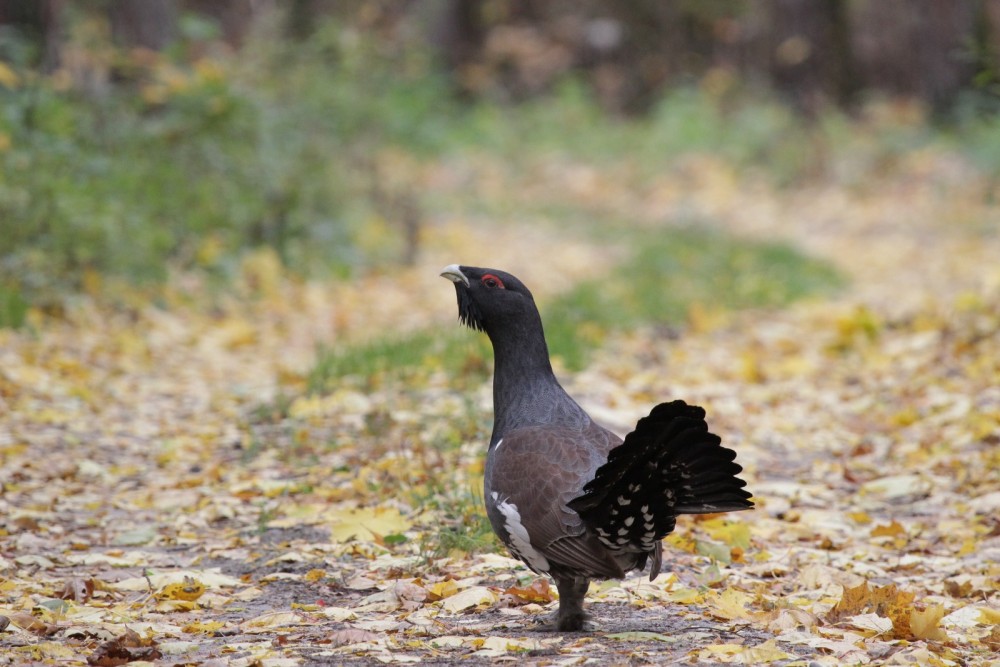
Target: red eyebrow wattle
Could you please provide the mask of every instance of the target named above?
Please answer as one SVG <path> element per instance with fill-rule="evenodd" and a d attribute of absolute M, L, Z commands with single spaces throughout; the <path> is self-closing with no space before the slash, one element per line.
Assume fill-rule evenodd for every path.
<path fill-rule="evenodd" d="M 492 279 L 492 280 L 496 281 L 498 287 L 505 288 L 503 281 L 500 278 L 493 274 L 484 274 L 481 280 L 484 284 L 488 280 Z"/>

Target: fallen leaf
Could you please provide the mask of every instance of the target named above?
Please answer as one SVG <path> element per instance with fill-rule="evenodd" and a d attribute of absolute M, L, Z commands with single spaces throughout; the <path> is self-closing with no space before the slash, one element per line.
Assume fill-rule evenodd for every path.
<path fill-rule="evenodd" d="M 745 550 L 750 547 L 751 536 L 749 527 L 745 522 L 719 517 L 699 522 L 699 527 L 707 531 L 712 538 L 723 542 L 728 546 Z"/>
<path fill-rule="evenodd" d="M 887 525 L 878 525 L 874 528 L 872 530 L 870 534 L 873 537 L 877 537 L 886 536 L 893 537 L 906 534 L 905 529 L 897 521 L 893 521 Z"/>
<path fill-rule="evenodd" d="M 320 581 L 325 578 L 327 575 L 325 570 L 315 568 L 310 570 L 304 575 L 303 580 L 309 582 L 314 583 Z"/>
<path fill-rule="evenodd" d="M 449 613 L 455 614 L 463 612 L 472 608 L 491 605 L 496 602 L 496 596 L 490 589 L 480 586 L 473 586 L 445 599 L 441 602 L 442 608 Z"/>
<path fill-rule="evenodd" d="M 342 622 L 356 619 L 357 617 L 356 613 L 351 609 L 343 607 L 329 606 L 320 610 L 320 613 L 327 618 L 335 621 Z"/>
<path fill-rule="evenodd" d="M 123 635 L 100 644 L 87 659 L 88 664 L 98 667 L 116 667 L 131 662 L 156 660 L 163 657 L 155 642 L 151 639 L 142 637 L 135 631 L 127 629 Z"/>
<path fill-rule="evenodd" d="M 458 586 L 454 580 L 444 580 L 446 581 L 437 582 L 427 587 L 430 596 L 430 601 L 437 601 L 451 596 L 457 593 L 459 590 Z"/>
<path fill-rule="evenodd" d="M 305 619 L 300 614 L 289 611 L 281 611 L 277 612 L 271 612 L 243 621 L 239 626 L 241 631 L 252 634 L 269 632 L 277 628 L 283 628 L 296 626 L 306 624 Z"/>
<path fill-rule="evenodd" d="M 205 592 L 205 586 L 199 581 L 190 577 L 185 577 L 183 581 L 169 584 L 163 587 L 156 595 L 160 600 L 178 600 L 188 602 L 193 602 L 198 600 Z"/>
<path fill-rule="evenodd" d="M 527 587 L 512 586 L 504 590 L 503 595 L 515 604 L 511 606 L 532 603 L 546 604 L 555 600 L 556 596 L 549 583 L 548 578 L 537 578 Z"/>
<path fill-rule="evenodd" d="M 740 620 L 749 618 L 749 613 L 746 609 L 746 605 L 752 601 L 752 597 L 733 588 L 728 588 L 720 594 L 715 593 L 708 598 L 709 612 L 712 616 L 726 620 Z"/>
<path fill-rule="evenodd" d="M 735 655 L 733 662 L 740 664 L 748 664 L 752 665 L 761 664 L 767 664 L 773 662 L 795 658 L 795 656 L 779 648 L 776 643 L 775 639 L 770 639 L 753 647 L 746 648 Z"/>
<path fill-rule="evenodd" d="M 339 646 L 363 643 L 379 640 L 380 635 L 366 630 L 354 628 L 346 628 L 331 632 L 327 637 L 334 646 Z"/>
<path fill-rule="evenodd" d="M 57 597 L 64 600 L 70 600 L 81 603 L 86 603 L 93 595 L 95 588 L 95 579 L 88 579 L 70 578 L 66 583 L 60 592 Z"/>
<path fill-rule="evenodd" d="M 198 621 L 187 624 L 182 628 L 184 632 L 213 635 L 225 626 L 224 621 Z"/>
<path fill-rule="evenodd" d="M 922 639 L 936 641 L 948 641 L 948 636 L 939 624 L 941 620 L 945 615 L 946 611 L 941 605 L 929 605 L 925 610 L 921 611 L 914 609 L 910 611 L 910 628 L 912 635 L 918 639 Z"/>
<path fill-rule="evenodd" d="M 23 630 L 39 636 L 50 636 L 62 629 L 59 625 L 46 622 L 28 613 L 16 613 L 9 617 L 10 622 Z"/>
<path fill-rule="evenodd" d="M 411 527 L 410 521 L 401 515 L 397 509 L 382 507 L 368 507 L 362 508 L 332 511 L 327 514 L 333 524 L 330 535 L 335 542 L 347 542 L 356 540 L 367 541 L 382 539 L 385 535 L 402 533 Z"/>

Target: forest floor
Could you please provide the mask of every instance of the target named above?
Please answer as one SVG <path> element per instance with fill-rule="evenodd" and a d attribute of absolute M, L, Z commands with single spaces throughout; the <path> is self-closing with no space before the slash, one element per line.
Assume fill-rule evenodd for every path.
<path fill-rule="evenodd" d="M 653 232 L 672 211 L 696 209 L 732 234 L 786 240 L 836 264 L 851 282 L 839 295 L 776 310 L 730 313 L 700 308 L 677 334 L 647 328 L 612 335 L 583 372 L 562 375 L 568 389 L 597 418 L 623 433 L 655 403 L 677 397 L 707 407 L 710 425 L 738 455 L 758 508 L 738 515 L 682 520 L 668 544 L 664 575 L 593 584 L 588 600 L 596 631 L 547 635 L 531 630 L 537 615 L 554 606 L 553 592 L 518 564 L 497 554 L 469 555 L 437 548 L 444 507 L 477 494 L 485 443 L 461 437 L 489 423 L 489 384 L 462 386 L 429 361 L 402 380 L 348 383 L 323 396 L 302 392 L 318 344 L 422 327 L 456 328 L 453 288 L 436 274 L 451 262 L 517 269 L 542 302 L 613 261 L 603 247 L 535 224 L 475 225 L 440 219 L 426 229 L 419 266 L 346 284 L 303 283 L 285 278 L 265 254 L 248 262 L 243 288 L 253 299 L 219 297 L 213 310 L 143 304 L 107 309 L 83 298 L 62 319 L 33 318 L 33 328 L 0 336 L 0 664 L 280 665 L 409 662 L 450 665 L 516 661 L 525 664 L 995 664 L 1000 644 L 1000 215 L 990 203 L 991 186 L 950 161 L 914 154 L 897 175 L 872 188 L 809 187 L 780 191 L 741 179 L 719 164 L 691 162 L 684 179 L 635 197 L 624 178 L 584 178 L 568 169 L 523 175 L 522 196 L 601 183 L 597 197 Z M 177 293 L 199 289 L 178 277 Z"/>

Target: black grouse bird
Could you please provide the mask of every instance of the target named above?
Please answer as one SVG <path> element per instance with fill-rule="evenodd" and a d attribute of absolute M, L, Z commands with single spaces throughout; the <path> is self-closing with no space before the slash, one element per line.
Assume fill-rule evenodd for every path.
<path fill-rule="evenodd" d="M 721 447 L 720 438 L 707 430 L 704 410 L 679 400 L 656 406 L 623 440 L 594 422 L 560 385 L 552 370 L 539 312 L 527 287 L 513 275 L 499 270 L 449 265 L 440 274 L 455 283 L 460 321 L 487 334 L 494 348 L 494 424 L 486 461 L 484 497 L 491 526 L 510 552 L 536 573 L 550 575 L 556 582 L 560 604 L 552 622 L 540 628 L 561 631 L 581 631 L 587 618 L 582 605 L 591 579 L 616 579 L 651 562 L 650 581 L 659 574 L 662 561 L 661 540 L 674 529 L 677 515 L 733 511 L 753 508 L 732 449 Z"/>

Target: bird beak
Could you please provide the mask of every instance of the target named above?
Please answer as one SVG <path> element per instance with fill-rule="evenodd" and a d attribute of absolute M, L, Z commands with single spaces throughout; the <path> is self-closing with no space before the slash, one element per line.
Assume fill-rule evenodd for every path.
<path fill-rule="evenodd" d="M 456 283 L 462 282 L 468 288 L 470 284 L 469 280 L 462 272 L 459 265 L 455 264 L 452 264 L 445 267 L 440 274 L 442 276 Z"/>

